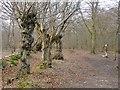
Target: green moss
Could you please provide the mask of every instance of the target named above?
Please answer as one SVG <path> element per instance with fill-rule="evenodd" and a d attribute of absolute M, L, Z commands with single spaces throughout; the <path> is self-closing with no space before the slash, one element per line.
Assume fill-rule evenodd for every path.
<path fill-rule="evenodd" d="M 6 61 L 5 60 L 1 60 L 0 64 L 1 62 L 0 68 L 3 69 L 8 65 Z"/>
<path fill-rule="evenodd" d="M 6 60 L 10 62 L 12 66 L 17 66 L 18 62 L 18 61 L 21 57 L 20 53 L 19 55 L 18 53 L 17 55 L 13 56 Z"/>
<path fill-rule="evenodd" d="M 18 61 L 21 57 L 21 55 L 19 54 L 16 55 L 11 57 L 10 60 L 14 60 Z"/>
<path fill-rule="evenodd" d="M 0 69 L 2 69 L 2 60 L 0 60 Z"/>
<path fill-rule="evenodd" d="M 32 81 L 28 81 L 28 74 L 27 73 L 23 73 L 25 74 L 21 76 L 23 77 L 21 81 L 17 86 L 19 88 L 31 88 L 33 84 L 33 82 Z M 19 76 L 20 74 L 19 72 L 16 77 L 17 78 L 19 79 L 21 77 Z M 18 74 L 19 74 L 19 75 L 18 76 Z"/>
<path fill-rule="evenodd" d="M 49 66 L 49 65 L 47 61 L 41 61 L 38 65 L 37 63 L 36 69 L 43 69 L 52 68 L 50 67 Z"/>
<path fill-rule="evenodd" d="M 19 61 L 13 61 L 12 59 L 11 64 L 11 65 L 16 66 L 17 66 L 18 62 Z"/>
<path fill-rule="evenodd" d="M 5 68 L 9 63 L 10 65 L 11 66 L 17 66 L 18 62 L 21 57 L 21 55 L 19 54 L 16 55 L 2 60 L 0 60 L 0 69 L 1 69 Z"/>
<path fill-rule="evenodd" d="M 33 82 L 31 81 L 24 81 L 20 82 L 17 86 L 19 88 L 32 88 Z"/>

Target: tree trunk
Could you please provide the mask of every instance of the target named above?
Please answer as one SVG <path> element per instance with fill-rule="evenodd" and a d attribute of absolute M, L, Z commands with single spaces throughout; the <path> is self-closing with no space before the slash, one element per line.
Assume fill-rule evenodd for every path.
<path fill-rule="evenodd" d="M 51 64 L 51 45 L 49 41 L 50 41 L 50 39 L 48 34 L 44 33 L 42 39 L 42 60 L 44 61 L 43 66 L 46 68 L 47 67 L 51 68 L 52 67 Z"/>
<path fill-rule="evenodd" d="M 115 59 L 114 60 L 116 60 L 117 59 L 117 52 L 120 53 L 120 48 L 119 45 L 120 45 L 120 41 L 119 41 L 120 40 L 120 36 L 118 35 L 120 33 L 120 1 L 118 2 L 118 27 L 115 35 Z M 117 46 L 118 46 L 118 50 L 117 50 Z M 116 44 L 118 44 L 118 45 L 116 45 Z M 117 43 L 117 42 L 119 42 Z"/>
<path fill-rule="evenodd" d="M 12 30 L 12 52 L 13 54 L 16 50 L 15 41 L 15 34 L 14 30 L 15 28 L 14 21 L 12 19 L 12 25 L 13 23 Z"/>
<path fill-rule="evenodd" d="M 21 63 L 22 61 L 21 65 L 21 69 L 23 76 L 25 74 L 29 74 L 30 72 L 30 67 L 29 58 L 31 50 L 31 46 L 34 40 L 32 36 L 32 33 L 31 32 L 27 32 L 31 30 L 32 32 L 34 30 L 34 26 L 32 29 L 27 29 L 23 30 L 22 35 L 22 49 L 21 56 L 22 54 Z"/>
<path fill-rule="evenodd" d="M 92 26 L 91 39 L 91 53 L 95 54 L 95 48 L 96 36 L 95 23 L 95 18 L 97 10 L 98 4 L 98 2 L 92 2 Z"/>
<path fill-rule="evenodd" d="M 53 59 L 59 60 L 63 60 L 64 58 L 63 59 L 62 48 L 62 43 L 61 38 L 57 38 L 55 42 L 55 50 L 54 54 Z"/>
<path fill-rule="evenodd" d="M 95 32 L 94 30 L 91 36 L 91 53 L 95 54 L 95 41 L 96 39 Z"/>
<path fill-rule="evenodd" d="M 21 36 L 22 38 L 22 44 L 21 59 L 21 70 L 20 68 L 22 75 L 25 75 L 30 73 L 30 67 L 29 58 L 31 51 L 31 46 L 34 40 L 34 38 L 32 36 L 33 31 L 35 27 L 35 23 L 36 17 L 34 14 L 35 13 L 30 13 L 26 15 L 23 20 L 21 24 L 22 28 Z"/>
<path fill-rule="evenodd" d="M 43 37 L 42 42 L 42 60 L 45 61 L 47 60 L 47 55 L 46 57 L 47 52 L 47 48 L 45 36 L 44 34 L 43 36 L 42 39 Z"/>
<path fill-rule="evenodd" d="M 49 42 L 47 50 L 48 51 L 47 55 L 48 67 L 51 68 L 52 67 L 51 64 L 52 66 L 51 54 L 51 44 Z"/>
<path fill-rule="evenodd" d="M 28 52 L 29 51 L 23 50 L 22 57 L 21 61 L 22 61 L 21 65 L 21 69 L 22 75 L 27 74 L 31 73 L 30 72 L 30 66 L 28 58 L 29 57 Z"/>

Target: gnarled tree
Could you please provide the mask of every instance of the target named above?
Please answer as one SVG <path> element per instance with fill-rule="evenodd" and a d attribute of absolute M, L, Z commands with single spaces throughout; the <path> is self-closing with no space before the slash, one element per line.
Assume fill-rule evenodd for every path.
<path fill-rule="evenodd" d="M 21 75 L 28 74 L 30 73 L 30 69 L 29 58 L 31 50 L 31 46 L 34 40 L 33 36 L 32 38 L 32 33 L 35 27 L 36 17 L 35 6 L 34 8 L 35 3 L 21 2 L 3 2 L 3 13 L 7 14 L 7 17 L 12 17 L 10 18 L 16 19 L 21 30 L 21 35 L 22 41 L 21 45 L 22 43 L 21 50 L 21 67 L 20 71 Z"/>

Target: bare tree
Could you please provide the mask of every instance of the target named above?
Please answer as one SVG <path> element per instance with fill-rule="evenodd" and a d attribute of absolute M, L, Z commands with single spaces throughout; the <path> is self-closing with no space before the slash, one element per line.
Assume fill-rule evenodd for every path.
<path fill-rule="evenodd" d="M 63 59 L 62 48 L 62 41 L 61 41 L 63 37 L 65 30 L 67 27 L 69 23 L 70 18 L 74 17 L 73 16 L 79 8 L 80 2 L 76 2 L 75 5 L 71 2 L 70 3 L 66 2 L 67 3 L 63 3 L 63 5 L 59 8 L 63 8 L 61 10 L 61 21 L 59 26 L 56 27 L 59 27 L 55 30 L 57 31 L 54 38 L 54 41 L 56 45 L 56 51 L 54 53 L 54 57 L 52 58 L 57 59 Z M 71 10 L 68 10 L 68 6 L 70 9 Z"/>
<path fill-rule="evenodd" d="M 87 29 L 91 36 L 91 53 L 95 54 L 95 48 L 96 44 L 95 46 L 96 36 L 95 24 L 96 12 L 97 14 L 98 3 L 100 2 L 90 2 L 88 3 L 91 9 L 91 16 L 92 24 L 92 28 L 90 29 L 86 23 L 83 15 L 81 9 L 80 12 L 85 25 L 87 28 Z"/>
<path fill-rule="evenodd" d="M 42 40 L 42 58 L 45 62 L 46 60 L 48 64 L 51 68 L 51 61 L 52 57 L 51 56 L 51 52 L 52 44 L 55 43 L 56 45 L 56 49 L 57 55 L 58 57 L 62 57 L 63 59 L 62 50 L 62 41 L 61 43 L 62 34 L 63 34 L 65 29 L 67 25 L 66 25 L 68 20 L 69 20 L 78 9 L 79 3 L 78 1 L 78 4 L 74 4 L 66 2 L 65 1 L 62 5 L 60 2 L 50 3 L 52 2 L 43 2 L 45 3 L 40 3 L 39 6 L 40 6 L 39 9 L 40 11 L 38 12 L 42 12 L 41 15 L 38 16 L 38 22 L 36 28 Z M 60 58 L 55 58 L 58 59 Z M 68 9 L 69 8 L 71 9 Z"/>
<path fill-rule="evenodd" d="M 117 50 L 116 46 L 117 39 L 118 41 L 119 39 L 120 26 L 120 0 L 118 3 L 118 27 L 116 32 L 115 43 L 115 61 L 117 57 L 116 48 Z M 119 40 L 118 43 L 118 54 L 120 52 L 119 47 Z"/>
<path fill-rule="evenodd" d="M 36 14 L 35 9 L 34 7 L 35 3 L 28 3 L 24 2 L 26 3 L 18 2 L 3 2 L 3 10 L 2 12 L 6 14 L 9 17 L 13 19 L 16 19 L 21 30 L 22 45 L 21 56 L 21 70 L 20 68 L 21 75 L 27 74 L 30 73 L 30 69 L 29 58 L 31 50 L 31 46 L 33 42 L 34 38 L 33 40 L 32 33 L 33 31 L 35 26 L 36 18 Z"/>

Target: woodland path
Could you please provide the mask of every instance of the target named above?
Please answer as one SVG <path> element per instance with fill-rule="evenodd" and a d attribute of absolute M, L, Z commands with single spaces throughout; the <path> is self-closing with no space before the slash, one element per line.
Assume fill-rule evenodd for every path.
<path fill-rule="evenodd" d="M 8 87 L 7 88 L 11 87 L 15 88 L 21 86 L 19 85 L 24 83 L 24 82 L 28 84 L 28 88 L 29 87 L 35 88 L 33 87 L 42 88 L 117 88 L 118 86 L 118 72 L 116 68 L 117 64 L 117 61 L 113 61 L 114 57 L 112 54 L 109 54 L 109 58 L 103 58 L 101 53 L 97 53 L 96 55 L 92 55 L 87 52 L 83 51 L 73 50 L 63 50 L 65 60 L 54 60 L 53 63 L 53 68 L 47 69 L 39 69 L 38 66 L 41 59 L 41 53 L 37 53 L 32 55 L 32 57 L 30 61 L 31 65 L 31 74 L 24 80 L 18 80 L 11 84 L 7 85 L 6 85 L 4 81 L 4 87 Z M 9 69 L 7 69 L 6 73 L 4 73 L 3 72 L 4 77 L 8 77 L 12 76 L 10 73 L 12 73 L 13 75 L 14 77 L 15 71 L 18 68 L 13 68 L 13 71 Z M 7 72 L 9 72 L 9 75 L 8 73 Z"/>

